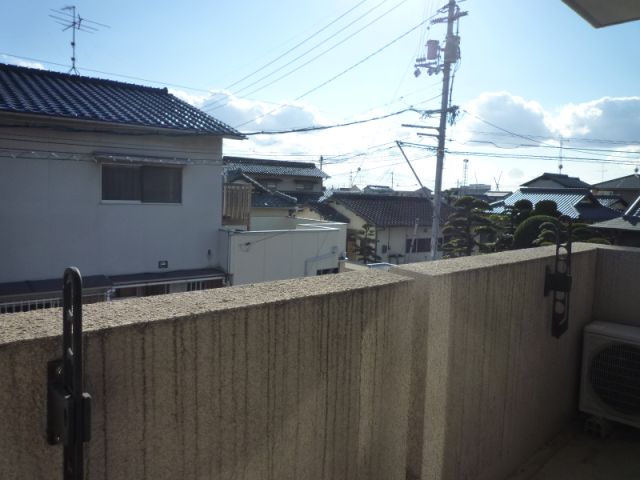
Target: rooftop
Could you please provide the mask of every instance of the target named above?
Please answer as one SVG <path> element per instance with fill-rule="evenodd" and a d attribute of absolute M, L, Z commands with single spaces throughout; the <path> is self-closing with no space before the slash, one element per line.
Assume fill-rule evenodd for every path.
<path fill-rule="evenodd" d="M 311 162 L 299 162 L 264 159 L 249 158 L 243 157 L 225 156 L 223 160 L 228 169 L 239 169 L 248 174 L 257 174 L 279 176 L 286 176 L 307 177 L 315 179 L 330 177 Z"/>
<path fill-rule="evenodd" d="M 632 190 L 640 190 L 640 175 L 636 174 L 632 174 L 626 176 L 597 183 L 592 186 L 594 189 L 601 190 L 623 190 L 627 189 Z"/>
<path fill-rule="evenodd" d="M 590 188 L 590 184 L 587 183 L 581 180 L 577 177 L 571 177 L 565 174 L 545 173 L 544 174 L 529 181 L 522 184 L 523 187 L 526 187 L 535 182 L 543 180 L 549 180 L 553 182 L 557 183 L 563 187 L 568 188 Z"/>
<path fill-rule="evenodd" d="M 58 118 L 104 122 L 111 124 L 148 127 L 204 134 L 213 134 L 233 138 L 242 138 L 241 134 L 229 126 L 170 94 L 166 88 L 155 88 L 121 82 L 4 64 L 0 64 L 0 113 L 8 112 L 38 117 Z"/>
<path fill-rule="evenodd" d="M 432 201 L 422 197 L 415 197 L 385 194 L 369 194 L 354 192 L 333 191 L 325 201 L 334 201 L 350 210 L 369 223 L 381 227 L 414 226 L 417 219 L 420 226 L 428 226 L 432 224 Z M 441 216 L 446 217 L 444 204 Z"/>
<path fill-rule="evenodd" d="M 528 200 L 535 206 L 536 203 L 543 200 L 550 200 L 555 202 L 559 211 L 570 218 L 591 221 L 609 220 L 620 216 L 620 212 L 611 209 L 605 206 L 609 199 L 605 199 L 602 204 L 598 198 L 590 193 L 589 189 L 581 188 L 559 188 L 555 189 L 545 188 L 530 188 L 523 187 L 516 191 L 512 194 L 500 201 L 492 204 L 494 213 L 500 213 L 504 210 L 504 206 L 511 206 L 520 200 Z"/>

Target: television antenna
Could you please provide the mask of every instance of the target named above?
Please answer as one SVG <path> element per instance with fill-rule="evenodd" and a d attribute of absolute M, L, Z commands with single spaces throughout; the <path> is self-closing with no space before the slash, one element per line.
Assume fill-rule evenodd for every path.
<path fill-rule="evenodd" d="M 52 9 L 49 15 L 55 22 L 64 27 L 61 31 L 72 30 L 72 41 L 70 42 L 72 49 L 72 54 L 71 58 L 72 64 L 68 73 L 80 74 L 76 68 L 76 31 L 93 34 L 99 31 L 99 27 L 110 28 L 110 26 L 89 20 L 80 16 L 76 9 L 75 5 L 70 6 L 65 6 L 60 9 Z"/>

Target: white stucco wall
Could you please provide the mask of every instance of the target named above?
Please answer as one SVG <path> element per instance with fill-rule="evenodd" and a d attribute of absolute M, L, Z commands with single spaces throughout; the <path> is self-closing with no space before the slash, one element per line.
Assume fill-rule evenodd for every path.
<path fill-rule="evenodd" d="M 217 249 L 217 237 L 221 222 L 221 202 L 222 194 L 221 137 L 170 137 L 158 135 L 145 136 L 47 131 L 23 129 L 7 129 L 0 143 L 0 185 L 0 218 L 2 226 L 0 236 L 0 282 L 34 280 L 59 277 L 66 266 L 76 265 L 84 275 L 101 274 L 122 274 L 159 271 L 158 260 L 168 260 L 170 270 L 216 267 L 221 261 Z M 200 164 L 184 166 L 182 174 L 182 204 L 165 204 L 107 203 L 101 201 L 101 165 L 93 159 L 93 152 L 188 158 Z M 7 151 L 17 151 L 17 158 L 8 158 Z M 50 152 L 55 152 L 56 157 L 65 159 L 54 159 Z M 29 148 L 39 151 L 29 153 Z"/>
<path fill-rule="evenodd" d="M 229 257 L 228 271 L 232 276 L 233 285 L 243 284 L 308 276 L 315 276 L 318 270 L 337 268 L 339 255 L 344 252 L 344 246 L 346 242 L 346 224 L 333 224 L 327 223 L 326 227 L 298 225 L 296 230 L 280 230 L 237 232 L 221 232 L 221 238 L 227 238 Z"/>
<path fill-rule="evenodd" d="M 378 240 L 377 249 L 377 253 L 383 262 L 396 263 L 396 261 L 401 264 L 430 260 L 430 251 L 420 252 L 416 252 L 409 254 L 406 253 L 406 240 L 414 237 L 414 227 L 389 227 L 391 228 L 377 229 L 377 236 Z M 416 238 L 431 238 L 431 230 L 429 227 L 419 226 L 416 234 Z M 394 254 L 401 254 L 405 256 L 397 259 L 388 257 Z M 387 252 L 383 253 L 383 246 L 388 246 Z"/>

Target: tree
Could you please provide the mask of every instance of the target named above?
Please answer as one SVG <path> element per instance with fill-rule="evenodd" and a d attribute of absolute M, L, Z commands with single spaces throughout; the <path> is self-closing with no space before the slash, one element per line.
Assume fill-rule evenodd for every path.
<path fill-rule="evenodd" d="M 545 215 L 534 215 L 536 216 L 531 216 L 521 223 L 516 229 L 513 236 L 513 249 L 520 249 L 537 246 L 536 242 L 540 234 L 540 228 L 544 223 L 558 224 L 558 221 L 556 217 Z"/>
<path fill-rule="evenodd" d="M 357 236 L 358 244 L 358 259 L 365 263 L 375 263 L 380 261 L 381 259 L 376 252 L 377 241 L 375 238 L 375 228 L 368 224 L 364 224 L 362 230 L 360 230 Z"/>
<path fill-rule="evenodd" d="M 529 216 L 536 216 L 545 215 L 555 217 L 557 218 L 561 216 L 561 214 L 558 210 L 556 201 L 550 200 L 541 200 L 535 204 L 535 207 Z"/>
<path fill-rule="evenodd" d="M 496 229 L 489 215 L 490 207 L 488 203 L 469 196 L 465 196 L 457 200 L 454 205 L 442 232 L 444 236 L 450 238 L 442 247 L 446 257 L 470 256 L 477 247 L 480 252 L 487 252 L 491 250 L 491 243 L 482 240 L 488 235 L 495 235 Z"/>
<path fill-rule="evenodd" d="M 571 230 L 571 242 L 578 242 L 604 244 L 612 244 L 609 240 L 596 231 L 590 228 L 588 224 L 582 223 L 573 223 Z M 553 224 L 549 223 L 543 223 L 539 228 L 539 234 L 535 241 L 533 242 L 535 246 L 552 245 L 556 244 L 557 231 Z M 567 230 L 561 227 L 560 232 L 561 237 L 560 242 L 565 242 L 568 240 L 567 235 Z"/>
<path fill-rule="evenodd" d="M 512 205 L 505 206 L 503 213 L 491 216 L 496 232 L 496 238 L 492 249 L 497 252 L 513 249 L 513 239 L 515 231 L 519 225 L 529 217 L 534 208 L 532 203 L 528 200 L 523 199 L 516 202 Z"/>

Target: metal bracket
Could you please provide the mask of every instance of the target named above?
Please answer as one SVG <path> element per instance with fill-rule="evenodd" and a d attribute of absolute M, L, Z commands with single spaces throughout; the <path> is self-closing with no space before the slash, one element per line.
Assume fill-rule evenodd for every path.
<path fill-rule="evenodd" d="M 63 480 L 83 480 L 83 443 L 90 440 L 91 396 L 83 391 L 82 336 L 82 280 L 79 270 L 73 266 L 65 270 L 63 280 L 63 358 L 50 361 L 47 366 L 48 391 L 47 398 L 47 440 L 50 445 L 63 444 Z"/>
<path fill-rule="evenodd" d="M 544 295 L 547 296 L 553 291 L 552 330 L 552 336 L 558 338 L 567 331 L 568 327 L 569 298 L 572 285 L 571 268 L 572 226 L 571 218 L 566 217 L 560 217 L 559 221 L 559 225 L 548 223 L 541 226 L 551 226 L 555 229 L 556 245 L 556 252 L 554 269 L 553 273 L 547 266 L 545 276 Z M 566 235 L 566 240 L 563 244 L 561 236 Z"/>

